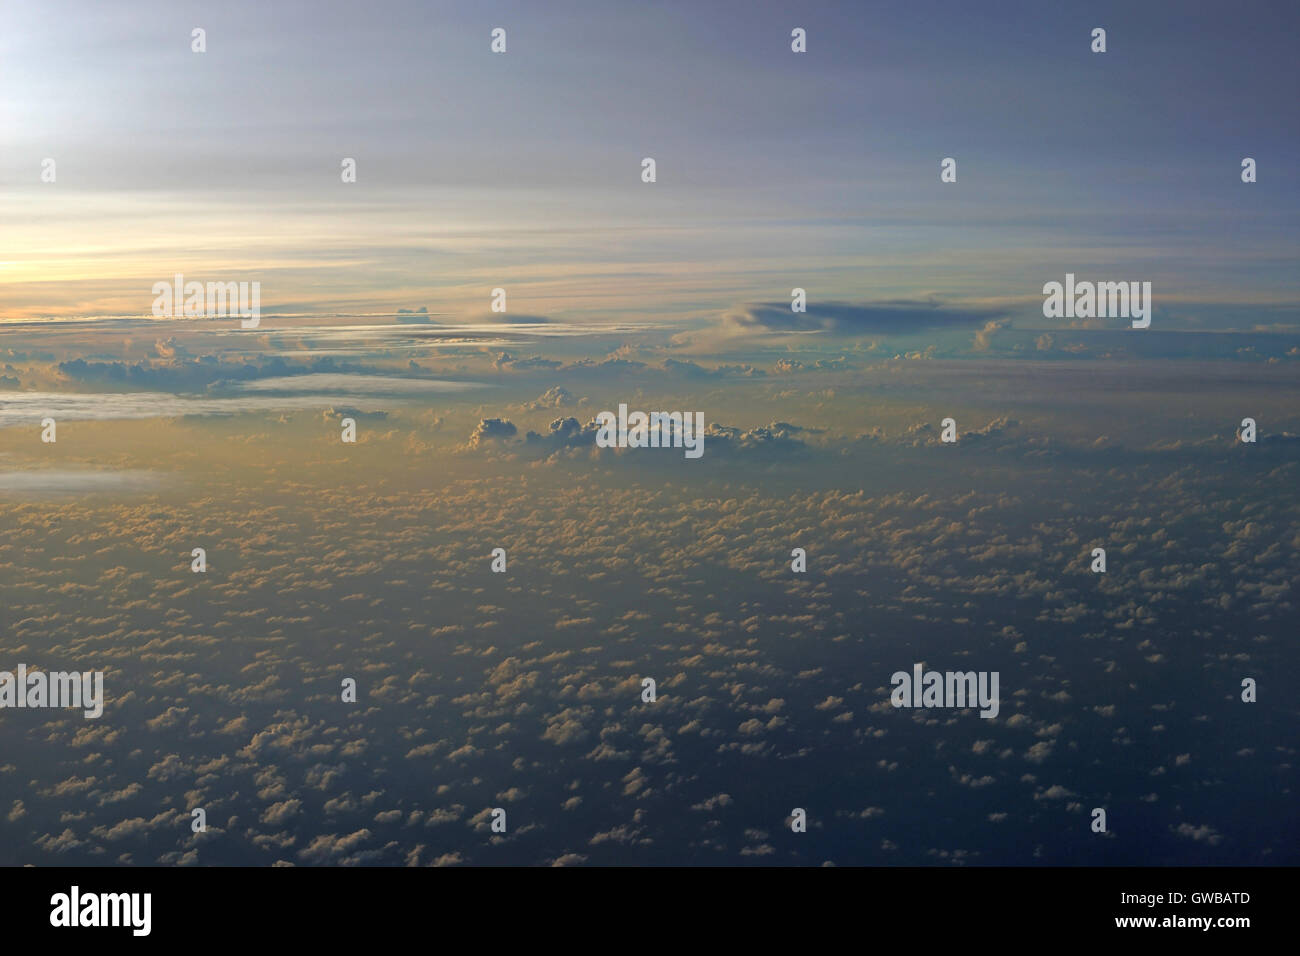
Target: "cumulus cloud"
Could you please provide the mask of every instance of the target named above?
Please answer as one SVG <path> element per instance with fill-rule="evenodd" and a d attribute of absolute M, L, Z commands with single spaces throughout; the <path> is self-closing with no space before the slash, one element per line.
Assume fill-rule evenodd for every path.
<path fill-rule="evenodd" d="M 1062 369 L 989 362 L 876 364 L 832 383 L 815 380 L 815 355 L 801 353 L 780 376 L 646 365 L 720 406 L 703 459 L 663 478 L 680 453 L 592 451 L 592 423 L 571 408 L 520 410 L 559 382 L 604 404 L 614 389 L 579 387 L 549 371 L 503 375 L 500 410 L 460 407 L 440 434 L 396 410 L 388 444 L 360 470 L 345 448 L 321 455 L 320 404 L 302 427 L 229 428 L 218 422 L 105 423 L 51 449 L 17 431 L 1 453 L 6 470 L 103 471 L 120 462 L 196 491 L 149 503 L 124 493 L 54 502 L 0 498 L 0 518 L 16 533 L 0 549 L 9 660 L 106 667 L 106 721 L 28 711 L 0 764 L 15 863 L 311 864 L 631 862 L 820 862 L 779 829 L 794 802 L 771 805 L 795 773 L 812 826 L 825 825 L 837 862 L 957 863 L 1067 861 L 1074 844 L 1046 839 L 1089 793 L 1132 794 L 1159 823 L 1140 848 L 1113 841 L 1121 863 L 1149 856 L 1196 862 L 1214 845 L 1216 861 L 1295 860 L 1285 827 L 1229 801 L 1198 800 L 1194 823 L 1182 824 L 1171 779 L 1284 771 L 1292 744 L 1279 727 L 1256 725 L 1246 740 L 1201 739 L 1193 730 L 1234 697 L 1240 676 L 1284 667 L 1296 579 L 1295 444 L 1234 446 L 1232 421 L 1185 415 L 1183 400 L 1142 405 L 1133 446 L 1095 445 L 1098 434 L 1124 435 L 1125 416 L 1106 409 L 1091 422 Z M 937 708 L 898 717 L 888 700 L 888 674 L 920 656 L 944 657 L 940 669 L 1002 669 L 1003 720 Z M 1082 375 L 1096 404 L 1133 374 L 1099 366 Z M 484 809 L 510 800 L 510 833 L 480 832 Z M 445 456 L 480 421 L 479 440 L 507 453 Z M 216 841 L 191 833 L 182 809 L 205 805 Z M 959 446 L 934 448 L 947 408 L 958 418 Z M 488 550 L 499 542 L 510 549 L 510 574 L 488 574 Z M 1032 839 L 1006 842 L 987 820 L 1018 820 Z M 931 839 L 916 839 L 915 807 L 933 806 Z M 1111 573 L 1091 575 L 1088 552 L 1103 541 Z M 190 547 L 208 548 L 209 574 L 190 573 Z M 358 679 L 359 703 L 339 705 L 339 680 Z M 1276 435 L 1297 429 L 1275 410 L 1259 416 Z M 790 572 L 791 547 L 808 548 L 808 573 Z M 657 678 L 657 702 L 640 701 L 643 676 Z M 451 360 L 491 364 L 494 354 L 480 349 Z M 872 801 L 844 802 L 845 780 Z M 804 468 L 758 467 L 789 456 Z M 980 394 L 978 412 L 953 400 Z M 1146 448 L 1156 434 L 1179 448 Z"/>
<path fill-rule="evenodd" d="M 578 399 L 567 389 L 561 386 L 555 386 L 549 389 L 536 399 L 524 405 L 528 410 L 539 411 L 566 407 L 584 403 L 586 399 Z"/>
<path fill-rule="evenodd" d="M 511 421 L 499 418 L 486 418 L 480 420 L 469 439 L 471 447 L 481 447 L 490 442 L 510 439 L 517 435 L 518 429 Z"/>

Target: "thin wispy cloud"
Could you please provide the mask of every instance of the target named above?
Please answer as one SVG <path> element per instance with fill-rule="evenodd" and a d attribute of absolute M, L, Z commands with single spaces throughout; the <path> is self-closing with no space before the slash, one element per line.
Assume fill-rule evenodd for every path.
<path fill-rule="evenodd" d="M 0 471 L 0 494 L 24 496 L 60 496 L 76 494 L 125 494 L 154 491 L 166 486 L 167 476 L 140 469 L 104 470 L 42 468 L 28 471 Z"/>

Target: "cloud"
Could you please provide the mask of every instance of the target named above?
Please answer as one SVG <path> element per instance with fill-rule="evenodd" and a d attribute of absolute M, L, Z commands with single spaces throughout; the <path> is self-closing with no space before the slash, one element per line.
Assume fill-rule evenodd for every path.
<path fill-rule="evenodd" d="M 129 419 L 174 418 L 185 416 L 227 416 L 247 412 L 261 412 L 283 409 L 318 409 L 328 396 L 252 396 L 237 398 L 194 398 L 154 392 L 71 394 L 20 392 L 0 395 L 0 427 L 36 427 L 43 417 L 53 417 L 57 422 L 81 420 L 99 421 Z"/>
<path fill-rule="evenodd" d="M 146 492 L 162 488 L 166 476 L 143 470 L 102 471 L 59 469 L 38 469 L 40 470 L 0 472 L 0 494 L 6 493 L 22 495 L 49 495 Z"/>
<path fill-rule="evenodd" d="M 802 436 L 819 434 L 824 430 L 783 422 L 774 422 L 768 425 L 746 429 L 715 423 L 707 424 L 704 431 L 705 458 L 711 455 L 760 454 L 771 457 L 782 457 L 806 450 L 808 446 Z M 566 416 L 552 421 L 545 433 L 528 429 L 518 450 L 538 451 L 548 454 L 571 449 L 595 448 L 599 425 L 594 417 L 584 424 L 574 417 Z M 516 437 L 518 427 L 504 418 L 481 419 L 469 438 L 468 447 L 472 449 L 486 448 L 491 440 L 503 441 Z M 600 449 L 619 460 L 634 464 L 642 462 L 635 455 L 672 452 L 676 457 L 681 455 L 680 448 L 666 446 L 661 448 L 627 449 Z"/>
<path fill-rule="evenodd" d="M 346 418 L 377 420 L 387 419 L 388 413 L 384 411 L 375 411 L 367 412 L 352 406 L 332 406 L 322 412 L 322 418 L 327 421 Z"/>
<path fill-rule="evenodd" d="M 243 392 L 312 393 L 322 394 L 337 393 L 364 395 L 421 395 L 458 392 L 485 387 L 483 383 L 348 373 L 310 373 L 295 376 L 267 378 L 230 384 L 231 388 Z"/>
<path fill-rule="evenodd" d="M 739 365 L 719 365 L 711 370 L 692 361 L 687 361 L 669 358 L 662 363 L 663 370 L 672 376 L 690 379 L 713 379 L 729 377 L 761 377 L 767 375 L 765 371 L 747 364 Z"/>
<path fill-rule="evenodd" d="M 533 356 L 526 358 L 516 358 L 513 354 L 504 351 L 499 353 L 492 366 L 500 371 L 508 369 L 522 371 L 528 371 L 542 369 L 550 370 L 560 368 L 564 363 L 557 360 L 549 359 L 538 356 Z"/>
<path fill-rule="evenodd" d="M 1182 823 L 1174 827 L 1170 826 L 1171 831 L 1182 837 L 1198 842 L 1205 842 L 1212 846 L 1216 846 L 1222 842 L 1224 838 L 1214 827 L 1207 825 L 1194 826 L 1188 823 Z"/>
<path fill-rule="evenodd" d="M 613 373 L 624 374 L 639 371 L 646 368 L 646 363 L 622 358 L 608 358 L 603 360 L 584 359 L 563 366 L 563 371 L 567 373 Z"/>
<path fill-rule="evenodd" d="M 1006 327 L 1009 323 L 1009 319 L 998 319 L 988 321 L 976 334 L 974 344 L 974 349 L 978 351 L 984 351 L 988 349 L 993 335 L 998 331 Z"/>
<path fill-rule="evenodd" d="M 560 386 L 550 388 L 535 400 L 523 406 L 529 410 L 537 411 L 570 406 L 586 402 L 586 398 L 578 399 L 570 391 Z"/>
<path fill-rule="evenodd" d="M 23 502 L 0 497 L 20 538 L 0 558 L 11 592 L 10 659 L 104 666 L 112 726 L 52 713 L 15 731 L 47 747 L 42 761 L 0 760 L 8 801 L 24 801 L 9 862 L 318 863 L 429 862 L 441 852 L 465 863 L 548 863 L 572 852 L 597 865 L 646 861 L 643 839 L 689 863 L 820 862 L 791 845 L 764 859 L 752 791 L 778 790 L 793 765 L 808 770 L 802 806 L 830 808 L 845 765 L 882 797 L 843 814 L 875 835 L 835 848 L 836 863 L 869 863 L 887 842 L 899 863 L 928 863 L 926 846 L 964 846 L 992 862 L 1060 861 L 1070 850 L 1047 841 L 1008 845 L 977 825 L 987 816 L 1045 821 L 1099 787 L 1141 792 L 1151 756 L 1172 768 L 1184 752 L 1205 775 L 1229 775 L 1243 758 L 1206 744 L 1166 713 L 1178 700 L 1168 679 L 1142 678 L 1154 653 L 1230 695 L 1240 674 L 1276 667 L 1294 611 L 1296 443 L 1234 447 L 1231 431 L 1244 412 L 1183 420 L 1182 388 L 1167 407 L 1144 405 L 1139 428 L 1078 401 L 1073 375 L 1101 401 L 1134 370 L 981 362 L 908 369 L 883 361 L 856 385 L 813 390 L 787 376 L 698 390 L 718 419 L 704 458 L 663 479 L 680 454 L 590 449 L 586 414 L 518 408 L 563 378 L 544 372 L 486 410 L 465 409 L 431 441 L 456 446 L 482 418 L 483 443 L 509 449 L 489 463 L 447 457 L 448 480 L 416 494 L 375 494 L 377 475 L 418 474 L 435 458 L 376 457 L 386 473 L 300 452 L 319 442 L 319 405 L 303 429 L 275 429 L 256 445 L 204 439 L 197 424 L 130 427 L 81 428 L 102 445 L 45 448 L 17 431 L 0 467 L 21 471 L 27 454 L 86 454 L 184 479 L 202 492 L 151 505 L 134 498 Z M 1005 722 L 931 711 L 923 722 L 893 720 L 868 704 L 895 664 L 880 634 L 922 632 L 925 652 L 948 653 L 937 634 L 961 632 L 954 669 L 1003 668 Z M 1117 848 L 1124 863 L 1152 850 L 1177 861 L 1295 859 L 1285 828 L 1266 824 L 1248 841 L 1218 837 L 1242 831 L 1238 808 L 1207 803 L 1180 829 L 1176 802 L 1161 790 L 1148 848 Z M 907 755 L 958 756 L 932 840 L 908 837 L 908 809 L 935 787 Z M 480 839 L 465 821 L 518 796 L 508 840 Z M 998 380 L 1012 400 L 961 412 L 972 381 Z M 210 834 L 224 828 L 241 839 L 204 842 L 172 808 L 207 806 Z M 1286 735 L 1264 727 L 1252 763 L 1284 767 Z M 1154 438 L 1211 435 L 1213 444 L 1173 452 L 1142 450 Z M 1138 755 L 1098 783 L 1090 767 L 1118 746 Z M 512 574 L 487 580 L 487 552 L 498 541 L 510 548 Z M 960 427 L 957 447 L 938 448 L 937 422 L 951 409 Z M 1112 689 L 1104 708 L 1078 707 L 1083 681 Z M 338 677 L 358 676 L 360 704 L 338 708 Z M 1176 654 L 1178 634 L 1203 627 L 1205 653 Z M 1092 544 L 1108 545 L 1111 575 L 1088 572 Z M 371 733 L 379 710 L 403 715 L 396 735 Z M 763 453 L 802 455 L 803 469 L 766 467 Z M 1291 416 L 1255 411 L 1270 430 L 1297 432 Z M 1033 626 L 1009 627 L 995 609 L 1015 604 Z M 1096 423 L 1118 438 L 1125 456 L 1094 444 Z M 208 576 L 189 572 L 193 545 L 208 548 Z M 658 702 L 639 701 L 641 675 L 658 679 Z M 793 546 L 808 548 L 808 575 L 790 572 Z M 252 654 L 222 655 L 230 634 L 242 634 Z M 216 481 L 222 462 L 240 461 L 237 481 Z M 859 443 L 848 436 L 876 426 L 890 438 Z M 1046 472 L 1038 455 L 1049 450 L 1068 465 Z M 514 839 L 524 825 L 546 830 L 545 840 Z M 1075 410 L 1095 417 L 1058 429 Z M 973 805 L 953 792 L 988 794 Z M 290 478 L 293 494 L 269 493 Z"/>
<path fill-rule="evenodd" d="M 310 863 L 344 862 L 355 858 L 350 855 L 373 836 L 369 829 L 363 828 L 347 836 L 336 834 L 324 834 L 315 836 L 307 847 L 299 851 L 298 857 Z"/>
<path fill-rule="evenodd" d="M 489 419 L 481 419 L 471 436 L 470 441 L 471 447 L 479 447 L 492 440 L 502 440 L 513 438 L 518 432 L 517 426 L 507 420 L 499 418 L 491 418 Z"/>
<path fill-rule="evenodd" d="M 820 431 L 782 422 L 774 422 L 765 426 L 758 426 L 748 430 L 716 423 L 709 423 L 705 430 L 705 454 L 728 453 L 732 454 L 759 453 L 770 455 L 783 456 L 802 451 L 808 447 L 800 435 Z"/>
<path fill-rule="evenodd" d="M 481 383 L 374 374 L 365 364 L 341 362 L 333 356 L 324 356 L 305 361 L 291 362 L 278 355 L 258 356 L 250 360 L 234 360 L 214 353 L 188 358 L 183 348 L 169 338 L 154 347 L 166 358 L 144 360 L 132 363 L 119 361 L 90 361 L 80 358 L 59 362 L 55 368 L 62 377 L 77 382 L 184 392 L 227 391 L 285 392 L 342 391 L 351 394 L 422 394 L 438 392 L 456 392 L 485 386 Z M 300 348 L 294 355 L 305 354 Z"/>
<path fill-rule="evenodd" d="M 808 333 L 815 332 L 842 335 L 867 334 L 899 335 L 946 328 L 962 328 L 989 321 L 1002 315 L 1002 310 L 946 306 L 934 301 L 890 300 L 875 303 L 857 304 L 838 302 L 809 303 L 806 313 L 792 313 L 789 302 L 749 304 L 735 307 L 722 316 L 723 327 L 737 333 L 764 332 Z"/>
<path fill-rule="evenodd" d="M 509 312 L 494 312 L 488 311 L 473 314 L 467 317 L 470 324 L 475 325 L 493 324 L 504 325 L 543 325 L 550 324 L 552 320 L 544 316 L 529 314 Z"/>
<path fill-rule="evenodd" d="M 396 403 L 447 395 L 485 386 L 481 383 L 352 374 L 309 374 L 294 377 L 265 379 L 256 382 L 222 381 L 209 384 L 210 392 L 199 397 L 162 392 L 61 393 L 53 392 L 0 392 L 0 427 L 35 426 L 46 416 L 61 421 L 169 418 L 188 416 L 226 416 L 249 412 L 318 408 L 351 398 L 361 401 L 383 395 Z"/>
<path fill-rule="evenodd" d="M 599 427 L 594 419 L 582 426 L 575 417 L 565 417 L 551 421 L 547 434 L 542 434 L 529 430 L 524 439 L 531 446 L 548 448 L 552 450 L 567 448 L 594 446 Z"/>
<path fill-rule="evenodd" d="M 301 809 L 303 801 L 296 799 L 290 799 L 270 805 L 261 815 L 261 822 L 276 827 L 282 826 L 294 817 Z"/>

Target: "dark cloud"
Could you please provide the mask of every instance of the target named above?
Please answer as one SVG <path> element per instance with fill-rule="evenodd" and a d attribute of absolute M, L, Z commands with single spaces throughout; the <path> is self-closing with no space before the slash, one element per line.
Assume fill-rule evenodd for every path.
<path fill-rule="evenodd" d="M 805 432 L 816 431 L 781 422 L 776 422 L 746 430 L 712 422 L 705 429 L 705 455 L 760 453 L 770 456 L 774 455 L 779 457 L 802 451 L 808 446 L 798 435 Z"/>
<path fill-rule="evenodd" d="M 806 427 L 784 422 L 774 422 L 768 425 L 747 429 L 709 422 L 704 431 L 705 458 L 724 456 L 759 454 L 779 458 L 805 450 L 808 446 L 801 436 L 823 433 L 823 429 Z M 548 454 L 573 449 L 595 448 L 599 426 L 594 417 L 584 424 L 574 417 L 566 416 L 552 421 L 545 433 L 530 430 L 525 433 L 523 448 Z M 483 419 L 470 437 L 470 448 L 482 448 L 488 439 L 507 439 L 515 436 L 517 429 L 511 422 L 500 419 Z M 623 458 L 620 449 L 603 450 L 630 464 L 644 463 L 645 459 L 638 456 L 655 452 L 681 454 L 678 448 L 647 448 L 634 450 L 633 458 Z"/>
<path fill-rule="evenodd" d="M 750 304 L 736 307 L 725 313 L 722 320 L 724 325 L 735 330 L 757 332 L 825 332 L 844 335 L 859 334 L 905 334 L 945 328 L 962 328 L 982 324 L 1004 315 L 1003 310 L 946 306 L 934 301 L 890 300 L 876 303 L 810 302 L 806 313 L 792 313 L 790 302 Z"/>
<path fill-rule="evenodd" d="M 534 356 L 526 358 L 517 358 L 510 353 L 504 351 L 499 353 L 492 365 L 499 370 L 509 369 L 523 371 L 542 369 L 550 370 L 559 368 L 564 364 L 560 361 Z"/>
<path fill-rule="evenodd" d="M 349 418 L 358 419 L 381 420 L 389 417 L 386 411 L 373 411 L 367 412 L 351 406 L 336 406 L 325 410 L 321 416 L 326 420 Z"/>
<path fill-rule="evenodd" d="M 765 376 L 767 372 L 747 364 L 737 365 L 720 365 L 711 369 L 700 365 L 692 361 L 670 359 L 663 361 L 663 370 L 672 376 L 693 379 L 713 379 L 731 377 L 758 377 Z"/>
<path fill-rule="evenodd" d="M 219 390 L 229 384 L 262 378 L 329 373 L 350 373 L 363 374 L 373 369 L 361 364 L 341 362 L 326 355 L 302 362 L 291 362 L 279 356 L 258 357 L 245 360 L 233 360 L 215 355 L 191 357 L 182 356 L 183 349 L 172 345 L 176 357 L 168 360 L 144 360 L 132 363 L 119 361 L 89 361 L 79 358 L 61 362 L 55 367 L 59 374 L 74 381 L 90 384 L 125 385 L 150 390 L 186 391 Z"/>
<path fill-rule="evenodd" d="M 516 426 L 508 420 L 497 418 L 481 419 L 470 438 L 471 446 L 478 447 L 483 443 L 490 440 L 502 440 L 512 438 L 517 434 L 518 430 Z"/>
<path fill-rule="evenodd" d="M 622 373 L 639 371 L 646 368 L 646 363 L 633 360 L 618 358 L 608 358 L 603 360 L 584 359 L 564 366 L 563 371 L 567 372 Z"/>
<path fill-rule="evenodd" d="M 547 433 L 542 434 L 529 430 L 524 439 L 530 446 L 547 448 L 551 450 L 590 446 L 594 446 L 599 427 L 594 419 L 582 426 L 575 417 L 564 417 L 551 422 Z"/>

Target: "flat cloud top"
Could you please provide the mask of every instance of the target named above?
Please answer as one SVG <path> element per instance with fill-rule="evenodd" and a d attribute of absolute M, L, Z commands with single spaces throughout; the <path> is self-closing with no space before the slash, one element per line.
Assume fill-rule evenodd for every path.
<path fill-rule="evenodd" d="M 739 331 L 789 332 L 825 332 L 837 334 L 904 334 L 942 328 L 963 328 L 976 325 L 1005 314 L 1000 309 L 947 306 L 933 301 L 905 300 L 891 300 L 874 303 L 808 302 L 806 313 L 793 312 L 789 302 L 748 304 L 735 307 L 723 315 L 723 326 Z"/>
<path fill-rule="evenodd" d="M 14 471 L 0 472 L 0 494 L 39 495 L 54 495 L 105 492 L 119 493 L 156 491 L 165 483 L 165 476 L 151 471 L 135 469 L 111 470 L 39 469 L 28 471 Z"/>

